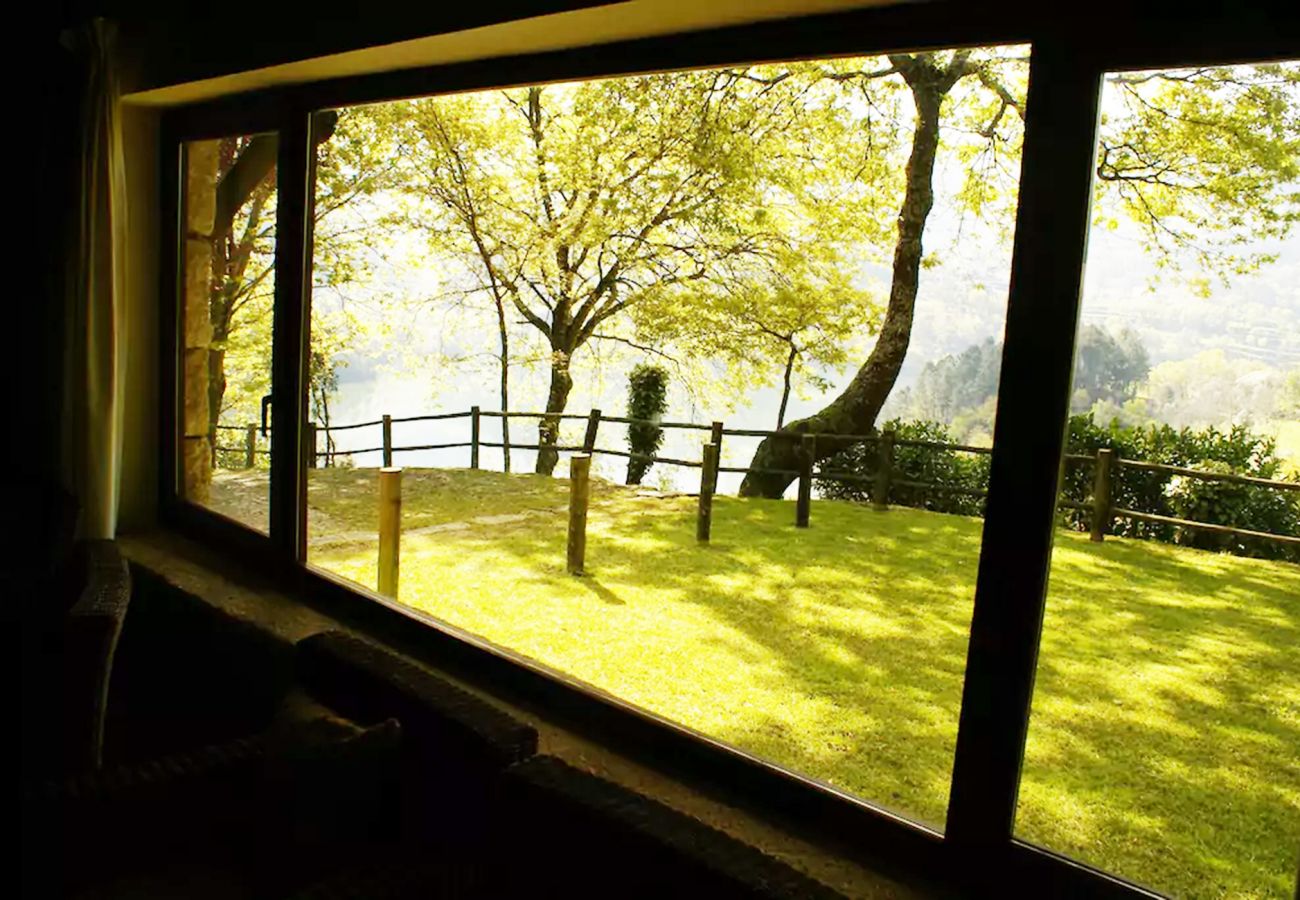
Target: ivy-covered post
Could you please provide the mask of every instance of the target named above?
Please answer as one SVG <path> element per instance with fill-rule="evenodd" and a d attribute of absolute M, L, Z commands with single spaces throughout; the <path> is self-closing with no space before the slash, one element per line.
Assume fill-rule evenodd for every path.
<path fill-rule="evenodd" d="M 633 420 L 628 427 L 627 437 L 629 450 L 632 455 L 629 459 L 626 480 L 628 485 L 639 485 L 652 464 L 663 439 L 663 429 L 657 424 L 667 407 L 668 372 L 658 365 L 640 364 L 635 367 L 629 375 L 629 397 L 627 418 Z"/>

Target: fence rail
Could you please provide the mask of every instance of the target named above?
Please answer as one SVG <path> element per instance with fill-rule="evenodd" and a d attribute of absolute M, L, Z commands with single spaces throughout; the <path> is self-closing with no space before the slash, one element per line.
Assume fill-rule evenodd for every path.
<path fill-rule="evenodd" d="M 901 438 L 889 429 L 877 433 L 848 435 L 725 427 L 724 423 L 677 422 L 604 415 L 596 408 L 588 414 L 473 409 L 404 417 L 384 416 L 379 420 L 339 425 L 308 425 L 308 464 L 314 468 L 322 457 L 328 465 L 336 457 L 381 452 L 384 466 L 392 466 L 395 453 L 470 448 L 470 468 L 479 469 L 479 448 L 512 449 L 601 455 L 702 470 L 702 491 L 710 497 L 700 505 L 700 516 L 710 516 L 718 473 L 788 476 L 797 482 L 796 522 L 802 526 L 808 525 L 812 480 L 866 485 L 871 502 L 878 509 L 888 509 L 891 488 L 986 498 L 987 489 L 902 478 L 894 456 L 895 448 L 908 447 L 991 456 L 991 447 L 930 440 Z M 1118 507 L 1112 502 L 1117 475 L 1124 469 L 1156 472 L 1208 481 L 1228 482 L 1287 492 L 1300 492 L 1300 482 L 1205 471 L 1167 464 L 1120 458 L 1104 447 L 1094 454 L 1066 453 L 1064 462 L 1094 466 L 1092 497 L 1085 502 L 1059 497 L 1057 507 L 1087 513 L 1092 540 L 1103 541 L 1116 518 L 1300 546 L 1300 537 L 1203 522 Z M 595 445 L 601 423 L 648 425 L 658 428 L 710 432 L 699 461 L 604 448 Z M 587 427 L 582 445 L 481 440 L 479 425 L 481 418 L 536 419 L 540 422 L 586 421 Z M 721 443 L 728 436 L 792 441 L 798 469 L 720 465 Z M 393 424 L 470 418 L 470 441 L 399 445 L 392 441 Z M 818 440 L 840 447 L 852 444 L 875 445 L 876 469 L 868 473 L 827 470 L 813 471 Z M 381 426 L 383 441 L 379 447 L 317 450 L 316 434 Z M 253 468 L 256 456 L 271 452 L 257 447 L 257 425 L 217 425 L 218 430 L 244 432 L 244 446 L 217 445 L 219 451 L 244 454 L 245 468 Z M 709 524 L 700 524 L 701 540 L 708 540 Z"/>

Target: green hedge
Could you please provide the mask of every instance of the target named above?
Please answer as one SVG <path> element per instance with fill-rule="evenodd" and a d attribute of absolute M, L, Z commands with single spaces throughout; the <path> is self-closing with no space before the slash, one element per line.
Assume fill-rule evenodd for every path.
<path fill-rule="evenodd" d="M 1089 456 L 1089 460 L 1066 460 L 1061 497 L 1082 503 L 1091 502 L 1096 451 L 1101 448 L 1113 449 L 1118 457 L 1215 472 L 1238 474 L 1276 480 L 1288 480 L 1272 439 L 1240 426 L 1196 430 L 1157 426 L 1127 429 L 1116 424 L 1098 425 L 1090 414 L 1070 418 L 1068 453 Z M 1284 535 L 1300 535 L 1300 493 L 1120 467 L 1111 486 L 1113 505 L 1143 512 Z M 942 449 L 896 447 L 894 478 L 987 490 L 990 457 Z M 1109 533 L 1253 556 L 1300 561 L 1300 550 L 1273 542 L 1116 518 Z M 817 485 L 822 497 L 866 502 L 870 496 L 869 485 L 844 483 L 819 476 L 826 471 L 873 476 L 878 458 L 874 441 L 853 446 L 820 464 Z M 946 492 L 931 492 L 891 485 L 889 503 L 950 513 L 982 516 L 984 499 Z M 956 442 L 946 426 L 935 422 L 893 420 L 883 427 L 894 430 L 898 439 Z M 1061 509 L 1059 522 L 1065 527 L 1086 532 L 1090 526 L 1089 511 Z"/>

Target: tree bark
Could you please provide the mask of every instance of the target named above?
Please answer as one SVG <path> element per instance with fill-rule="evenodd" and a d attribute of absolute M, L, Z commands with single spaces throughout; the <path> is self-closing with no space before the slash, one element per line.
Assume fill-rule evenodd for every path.
<path fill-rule="evenodd" d="M 563 350 L 555 349 L 552 354 L 550 386 L 547 399 L 546 412 L 553 415 L 543 419 L 539 424 L 539 444 L 541 448 L 538 452 L 535 470 L 537 474 L 551 475 L 558 461 L 558 452 L 555 448 L 558 443 L 560 428 L 559 414 L 565 410 L 573 382 L 569 367 L 570 353 Z"/>
<path fill-rule="evenodd" d="M 899 216 L 890 295 L 878 339 L 868 358 L 843 393 L 821 411 L 779 429 L 783 434 L 762 440 L 749 467 L 788 470 L 791 474 L 748 473 L 740 486 L 739 495 L 780 498 L 795 478 L 800 434 L 864 434 L 874 429 L 877 417 L 896 380 L 908 350 L 919 281 L 924 226 L 933 205 L 933 173 L 940 135 L 939 114 L 943 97 L 965 72 L 964 55 L 942 70 L 921 57 L 889 57 L 912 91 L 917 117 L 912 147 L 906 169 L 905 193 Z M 815 462 L 829 457 L 853 444 L 850 440 L 818 439 Z"/>
<path fill-rule="evenodd" d="M 503 413 L 509 412 L 509 349 L 507 325 L 503 301 L 498 292 L 494 297 L 498 321 L 500 353 L 499 361 L 500 369 L 500 397 L 501 409 Z M 503 452 L 503 471 L 509 474 L 511 467 L 509 424 L 509 418 L 503 415 L 501 419 Z"/>
<path fill-rule="evenodd" d="M 777 429 L 780 430 L 783 426 L 791 390 L 792 370 L 797 354 L 796 346 L 791 342 L 790 350 L 784 372 L 783 385 L 783 390 L 777 418 Z"/>

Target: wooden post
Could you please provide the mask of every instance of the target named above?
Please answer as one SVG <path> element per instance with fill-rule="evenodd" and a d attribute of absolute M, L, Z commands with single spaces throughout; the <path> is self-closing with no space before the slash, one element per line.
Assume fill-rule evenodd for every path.
<path fill-rule="evenodd" d="M 471 436 L 470 469 L 479 469 L 480 432 L 481 418 L 480 407 L 476 405 L 471 407 Z"/>
<path fill-rule="evenodd" d="M 570 460 L 570 497 L 567 548 L 567 569 L 570 574 L 577 575 L 584 574 L 586 538 L 586 527 L 590 488 L 589 481 L 591 458 L 590 454 L 574 454 Z"/>
<path fill-rule="evenodd" d="M 718 468 L 721 463 L 721 451 L 724 427 L 723 422 L 719 421 L 713 421 L 711 427 L 711 433 L 710 442 L 716 446 L 717 450 L 717 458 L 715 462 L 713 478 L 711 486 L 711 491 L 716 494 L 717 488 Z"/>
<path fill-rule="evenodd" d="M 799 465 L 799 475 L 796 508 L 796 527 L 803 528 L 809 527 L 811 499 L 812 471 L 812 466 L 815 453 L 815 435 L 803 434 L 800 439 L 800 443 L 798 455 Z"/>
<path fill-rule="evenodd" d="M 386 414 L 382 416 L 382 430 L 383 434 L 382 447 L 382 466 L 389 469 L 393 466 L 392 457 L 392 422 L 391 415 Z"/>
<path fill-rule="evenodd" d="M 244 469 L 252 469 L 255 465 L 257 424 L 248 424 L 245 429 L 245 458 Z"/>
<path fill-rule="evenodd" d="M 318 468 L 317 443 L 317 424 L 308 422 L 305 427 L 304 440 L 307 468 Z"/>
<path fill-rule="evenodd" d="M 697 517 L 697 542 L 709 543 L 711 535 L 712 503 L 716 485 L 719 450 L 717 443 L 704 443 Z"/>
<path fill-rule="evenodd" d="M 895 433 L 891 428 L 881 433 L 878 440 L 878 457 L 872 496 L 873 507 L 878 510 L 884 510 L 888 508 L 888 501 L 894 456 Z"/>
<path fill-rule="evenodd" d="M 1094 476 L 1092 517 L 1090 539 L 1095 542 L 1102 542 L 1112 520 L 1112 483 L 1114 464 L 1114 450 L 1107 448 L 1100 448 L 1097 452 Z"/>
<path fill-rule="evenodd" d="M 583 442 L 583 453 L 592 455 L 599 425 L 602 417 L 602 411 L 599 409 L 591 409 Z"/>
<path fill-rule="evenodd" d="M 385 467 L 379 470 L 379 527 L 377 584 L 379 593 L 394 598 L 398 595 L 401 522 L 401 468 Z"/>

